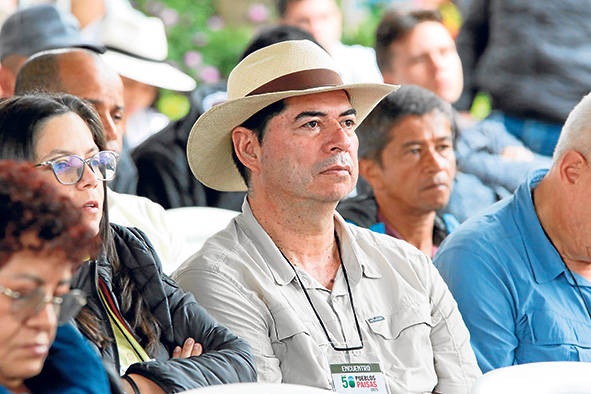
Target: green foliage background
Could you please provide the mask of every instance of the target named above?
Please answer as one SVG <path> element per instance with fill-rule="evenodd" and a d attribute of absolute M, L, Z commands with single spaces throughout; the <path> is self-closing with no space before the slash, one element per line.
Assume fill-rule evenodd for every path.
<path fill-rule="evenodd" d="M 248 7 L 248 17 L 242 17 L 243 21 L 238 23 L 227 23 L 218 13 L 220 0 L 132 0 L 133 6 L 148 15 L 160 17 L 165 23 L 169 46 L 169 60 L 188 74 L 196 79 L 198 83 L 214 82 L 221 78 L 226 78 L 238 62 L 242 52 L 259 27 L 276 22 L 276 16 L 273 8 L 274 0 L 234 0 L 228 4 L 236 8 L 236 14 L 243 8 Z M 392 0 L 362 0 L 359 5 L 359 10 L 364 18 L 353 25 L 344 23 L 342 41 L 346 44 L 359 44 L 373 48 L 375 31 L 385 8 L 390 4 Z M 163 90 L 158 104 L 159 110 L 174 120 L 181 117 L 190 109 L 186 96 Z M 444 23 L 453 29 L 455 24 L 458 29 L 461 20 L 454 20 L 459 15 L 451 2 L 440 8 L 444 17 Z"/>

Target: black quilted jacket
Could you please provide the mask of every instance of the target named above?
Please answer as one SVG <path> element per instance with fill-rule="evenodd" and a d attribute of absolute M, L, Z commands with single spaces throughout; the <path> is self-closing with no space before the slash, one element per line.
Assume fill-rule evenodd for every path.
<path fill-rule="evenodd" d="M 131 365 L 126 373 L 142 375 L 156 383 L 167 393 L 175 393 L 191 389 L 215 384 L 256 381 L 256 371 L 249 345 L 222 326 L 218 325 L 196 301 L 192 295 L 181 290 L 174 281 L 162 273 L 160 261 L 143 232 L 135 228 L 128 228 L 113 224 L 112 228 L 117 252 L 122 265 L 126 266 L 152 313 L 159 323 L 161 330 L 160 344 L 157 354 L 152 361 L 144 362 Z M 114 338 L 106 310 L 98 292 L 98 277 L 102 279 L 111 292 L 111 296 L 118 305 L 120 296 L 112 287 L 112 268 L 105 258 L 88 262 L 77 272 L 73 280 L 72 287 L 84 290 L 88 298 L 87 307 L 92 309 L 96 315 L 101 317 L 103 331 Z M 175 346 L 181 346 L 187 337 L 192 337 L 203 346 L 203 355 L 194 357 L 170 359 Z M 101 351 L 104 360 L 112 365 L 119 371 L 119 357 L 114 340 L 111 346 Z"/>

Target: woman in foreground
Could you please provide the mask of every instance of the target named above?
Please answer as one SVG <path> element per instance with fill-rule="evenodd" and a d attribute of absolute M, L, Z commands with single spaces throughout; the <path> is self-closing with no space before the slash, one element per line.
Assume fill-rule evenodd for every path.
<path fill-rule="evenodd" d="M 106 150 L 103 129 L 97 113 L 75 96 L 35 94 L 10 98 L 0 104 L 0 159 L 31 160 L 46 178 L 52 180 L 62 194 L 68 196 L 82 213 L 82 222 L 102 237 L 101 253 L 98 259 L 89 261 L 82 265 L 72 282 L 72 287 L 84 290 L 89 301 L 77 319 L 77 324 L 84 335 L 98 348 L 104 359 L 111 363 L 122 376 L 124 389 L 129 394 L 172 393 L 213 384 L 250 381 L 257 380 L 249 345 L 218 324 L 197 304 L 192 295 L 183 291 L 170 279 L 162 274 L 160 262 L 148 240 L 141 231 L 108 223 L 105 182 L 114 178 L 118 154 Z"/>
<path fill-rule="evenodd" d="M 68 199 L 58 194 L 53 186 L 29 163 L 19 163 L 4 160 L 0 162 L 0 328 L 0 393 L 85 393 L 106 394 L 110 392 L 106 374 L 97 354 L 75 328 L 67 322 L 75 317 L 85 303 L 84 295 L 79 290 L 69 291 L 72 274 L 82 261 L 98 250 L 97 238 L 81 221 L 81 216 Z M 92 387 L 88 386 L 88 379 L 93 381 Z"/>

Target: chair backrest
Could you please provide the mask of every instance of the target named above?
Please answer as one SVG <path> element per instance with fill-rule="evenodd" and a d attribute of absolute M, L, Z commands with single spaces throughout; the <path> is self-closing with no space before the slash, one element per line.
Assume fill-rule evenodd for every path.
<path fill-rule="evenodd" d="M 181 394 L 269 394 L 273 393 L 288 394 L 327 394 L 327 390 L 314 387 L 290 384 L 268 383 L 238 383 L 236 384 L 232 384 L 216 385 L 182 392 Z"/>
<path fill-rule="evenodd" d="M 233 218 L 239 214 L 239 212 L 222 208 L 204 207 L 185 207 L 169 209 L 165 211 L 169 223 L 185 235 L 188 255 L 184 256 L 185 259 L 199 250 L 207 238 L 208 238 L 226 227 Z"/>
<path fill-rule="evenodd" d="M 521 394 L 525 393 L 548 394 L 591 394 L 591 363 L 581 362 L 540 362 L 512 366 L 496 369 L 481 376 L 472 387 L 471 394 Z"/>

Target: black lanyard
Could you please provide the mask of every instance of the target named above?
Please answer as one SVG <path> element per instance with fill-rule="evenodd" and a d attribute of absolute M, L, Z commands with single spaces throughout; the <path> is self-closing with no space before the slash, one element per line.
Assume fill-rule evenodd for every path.
<path fill-rule="evenodd" d="M 364 348 L 364 345 L 361 331 L 356 312 L 354 305 L 351 289 L 345 267 L 341 258 L 341 265 L 347 288 L 358 334 L 359 335 L 360 345 L 352 347 L 337 347 L 331 338 L 327 329 L 313 303 L 308 292 L 307 291 L 300 278 L 295 267 L 285 255 L 281 252 L 282 255 L 292 268 L 299 283 L 309 303 L 321 326 L 332 348 L 336 351 L 345 351 L 360 350 Z M 335 233 L 335 238 L 339 252 L 340 257 L 340 245 Z"/>

